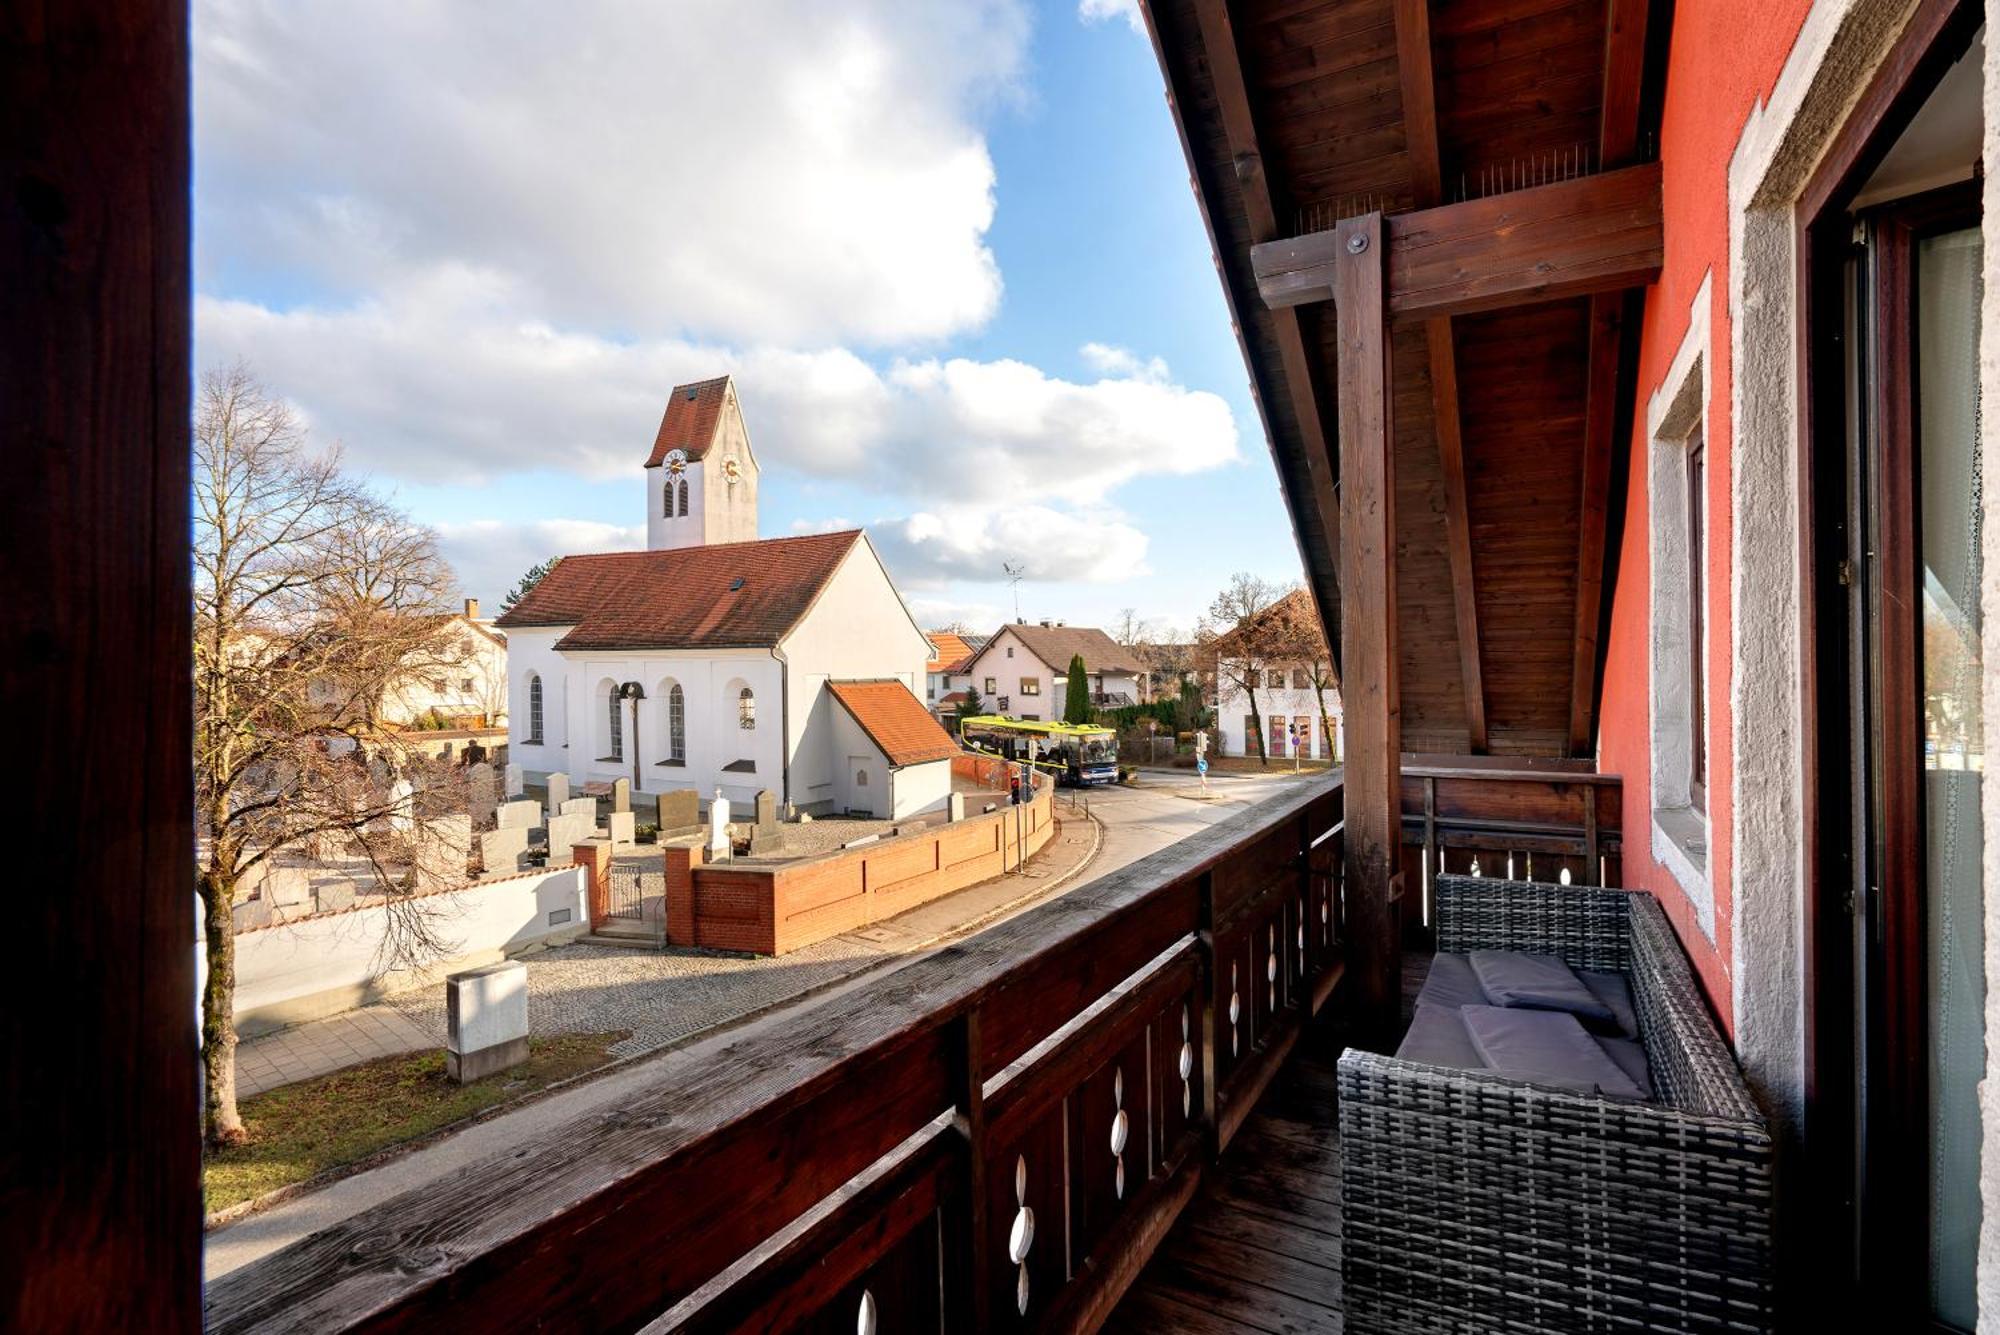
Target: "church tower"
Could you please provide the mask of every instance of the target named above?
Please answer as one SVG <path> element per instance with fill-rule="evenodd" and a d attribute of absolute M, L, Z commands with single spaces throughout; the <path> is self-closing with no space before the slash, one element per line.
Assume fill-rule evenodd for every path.
<path fill-rule="evenodd" d="M 732 378 L 726 377 L 674 387 L 645 469 L 646 480 L 648 549 L 656 550 L 756 540 L 757 534 L 757 485 L 759 468 L 752 452 Z"/>

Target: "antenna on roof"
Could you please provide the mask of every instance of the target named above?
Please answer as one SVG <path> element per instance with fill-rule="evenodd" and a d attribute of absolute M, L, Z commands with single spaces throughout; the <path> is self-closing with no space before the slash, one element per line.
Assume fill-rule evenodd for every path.
<path fill-rule="evenodd" d="M 1024 575 L 1025 563 L 1003 561 L 1003 570 L 1012 587 L 1016 623 L 1020 621 L 1021 617 L 1019 604 L 1018 587 Z"/>

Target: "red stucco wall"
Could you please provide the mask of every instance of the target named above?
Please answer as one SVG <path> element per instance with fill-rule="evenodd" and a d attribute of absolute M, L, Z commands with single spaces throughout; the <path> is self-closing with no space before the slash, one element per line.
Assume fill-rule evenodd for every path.
<path fill-rule="evenodd" d="M 1810 6 L 1808 0 L 1679 0 L 1675 7 L 1661 138 L 1665 243 L 1663 271 L 1645 306 L 1624 532 L 1608 642 L 1600 732 L 1600 770 L 1624 776 L 1625 881 L 1654 893 L 1669 911 L 1725 1027 L 1733 1029 L 1731 998 L 1732 732 L 1731 712 L 1731 381 L 1728 291 L 1728 168 L 1752 107 L 1768 96 Z M 1715 899 L 1715 941 L 1710 943 L 1674 877 L 1651 858 L 1648 463 L 1645 430 L 1646 404 L 1663 380 L 1687 331 L 1690 302 L 1711 270 L 1711 345 L 1707 352 L 1709 536 L 1707 568 L 1710 866 Z"/>

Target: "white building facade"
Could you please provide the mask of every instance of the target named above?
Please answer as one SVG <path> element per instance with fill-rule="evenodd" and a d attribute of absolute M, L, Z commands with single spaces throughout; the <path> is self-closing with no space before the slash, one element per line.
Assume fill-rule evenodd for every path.
<path fill-rule="evenodd" d="M 1068 667 L 1073 655 L 1082 655 L 1095 707 L 1112 708 L 1140 702 L 1142 668 L 1133 653 L 1097 628 L 1072 627 L 1051 623 L 1010 623 L 1000 628 L 964 668 L 961 677 L 980 692 L 984 710 L 1023 720 L 1060 721 L 1065 712 Z"/>
<path fill-rule="evenodd" d="M 1260 666 L 1254 721 L 1249 693 L 1240 685 L 1248 669 L 1243 660 L 1222 659 L 1217 678 L 1216 726 L 1224 756 L 1256 756 L 1258 752 L 1252 731 L 1261 732 L 1269 758 L 1338 760 L 1342 712 L 1339 691 L 1330 684 L 1324 690 L 1325 724 L 1321 712 L 1321 694 L 1312 687 L 1312 667 L 1304 663 L 1273 663 Z"/>

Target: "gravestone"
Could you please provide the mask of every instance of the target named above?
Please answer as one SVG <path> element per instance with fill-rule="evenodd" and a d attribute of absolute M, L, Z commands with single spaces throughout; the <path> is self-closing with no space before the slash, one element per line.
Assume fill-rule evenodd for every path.
<path fill-rule="evenodd" d="M 471 821 L 468 816 L 454 815 L 439 818 L 428 823 L 415 841 L 412 853 L 412 870 L 417 888 L 423 890 L 447 888 L 465 883 L 472 841 Z"/>
<path fill-rule="evenodd" d="M 729 831 L 730 803 L 718 788 L 710 806 L 709 827 L 709 847 L 712 860 L 729 857 L 732 847 Z"/>
<path fill-rule="evenodd" d="M 510 826 L 479 834 L 482 865 L 487 875 L 502 875 L 520 870 L 520 861 L 528 846 L 529 828 L 524 826 Z"/>
<path fill-rule="evenodd" d="M 568 774 L 558 772 L 549 774 L 546 781 L 547 795 L 546 808 L 551 815 L 559 813 L 564 803 L 570 800 L 570 783 Z"/>
<path fill-rule="evenodd" d="M 506 799 L 518 798 L 524 791 L 524 778 L 522 766 L 510 763 L 506 765 L 504 770 Z"/>
<path fill-rule="evenodd" d="M 614 847 L 632 845 L 636 843 L 636 816 L 628 810 L 611 812 L 607 818 L 608 828 L 608 836 Z"/>
<path fill-rule="evenodd" d="M 521 799 L 507 802 L 497 810 L 497 829 L 513 829 L 530 830 L 542 824 L 542 806 L 531 799 Z"/>
<path fill-rule="evenodd" d="M 611 797 L 611 813 L 626 813 L 631 811 L 631 785 L 629 780 L 621 777 L 613 781 Z"/>
<path fill-rule="evenodd" d="M 565 817 L 583 817 L 590 825 L 595 826 L 597 810 L 597 800 L 593 797 L 584 796 L 571 798 L 562 803 L 559 814 Z"/>
<path fill-rule="evenodd" d="M 516 960 L 454 974 L 446 978 L 447 1074 L 455 1082 L 466 1083 L 522 1063 L 529 1056 L 528 985 L 526 966 Z"/>
<path fill-rule="evenodd" d="M 310 877 L 304 868 L 281 865 L 272 865 L 263 883 L 262 896 L 276 908 L 287 910 L 310 905 L 313 898 Z"/>
<path fill-rule="evenodd" d="M 954 792 L 949 795 L 947 812 L 948 820 L 954 822 L 962 821 L 965 817 L 964 797 L 962 793 Z"/>
<path fill-rule="evenodd" d="M 272 907 L 269 901 L 261 898 L 241 901 L 233 905 L 234 928 L 237 933 L 270 926 L 272 922 Z"/>
<path fill-rule="evenodd" d="M 771 856 L 782 852 L 785 844 L 785 832 L 777 817 L 777 803 L 775 795 L 768 790 L 760 790 L 755 801 L 755 820 L 751 833 L 750 856 Z"/>
<path fill-rule="evenodd" d="M 476 829 L 486 829 L 493 827 L 497 805 L 493 768 L 489 765 L 478 763 L 467 767 L 468 812 Z"/>
<path fill-rule="evenodd" d="M 558 815 L 550 820 L 548 827 L 548 865 L 552 867 L 565 867 L 574 865 L 574 845 L 592 837 L 595 832 L 594 817 L 581 815 Z"/>
<path fill-rule="evenodd" d="M 389 803 L 388 823 L 391 830 L 400 835 L 410 835 L 414 827 L 414 786 L 408 778 L 399 776 L 391 784 L 388 795 Z"/>
<path fill-rule="evenodd" d="M 658 824 L 662 837 L 672 832 L 689 830 L 700 826 L 699 798 L 693 789 L 679 789 L 661 794 L 657 797 Z"/>

